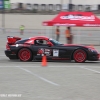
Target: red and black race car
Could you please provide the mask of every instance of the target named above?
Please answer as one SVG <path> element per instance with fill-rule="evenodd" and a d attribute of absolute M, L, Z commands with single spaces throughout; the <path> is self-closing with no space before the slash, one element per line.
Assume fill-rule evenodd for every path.
<path fill-rule="evenodd" d="M 28 38 L 26 39 L 22 39 L 18 37 L 8 36 L 7 39 L 9 41 L 7 41 L 5 53 L 8 58 L 11 59 L 20 59 L 20 60 L 25 62 L 28 61 L 37 60 L 41 60 L 43 55 L 46 55 L 48 61 L 49 60 L 67 60 L 65 61 L 70 60 L 75 60 L 75 62 L 81 63 L 87 61 L 85 60 L 94 61 L 98 61 L 99 59 L 99 54 L 96 49 L 90 46 L 79 45 L 71 44 L 62 44 L 55 40 L 44 36 L 40 36 Z"/>

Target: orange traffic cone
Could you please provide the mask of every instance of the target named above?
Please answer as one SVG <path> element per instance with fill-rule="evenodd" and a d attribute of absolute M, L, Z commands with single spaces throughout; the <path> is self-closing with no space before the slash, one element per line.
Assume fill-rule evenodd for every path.
<path fill-rule="evenodd" d="M 47 66 L 47 60 L 46 55 L 43 55 L 42 60 L 42 66 Z"/>

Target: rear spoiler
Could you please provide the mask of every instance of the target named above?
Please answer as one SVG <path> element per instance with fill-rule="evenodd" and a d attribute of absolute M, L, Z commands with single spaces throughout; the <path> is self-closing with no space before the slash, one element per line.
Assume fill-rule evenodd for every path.
<path fill-rule="evenodd" d="M 10 45 L 15 43 L 17 41 L 22 39 L 20 37 L 8 36 L 7 37 L 7 43 L 10 44 Z"/>

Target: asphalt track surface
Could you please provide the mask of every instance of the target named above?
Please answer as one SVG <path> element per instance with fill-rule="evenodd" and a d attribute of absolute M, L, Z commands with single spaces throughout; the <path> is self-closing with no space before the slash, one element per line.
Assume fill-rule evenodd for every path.
<path fill-rule="evenodd" d="M 100 100 L 100 61 L 92 62 L 81 63 L 69 62 L 47 62 L 48 66 L 45 67 L 41 66 L 41 62 L 21 62 L 18 60 L 10 60 L 4 55 L 4 51 L 6 42 L 6 35 L 1 35 L 0 44 L 0 100 Z M 96 47 L 99 52 L 100 50 L 100 46 Z"/>

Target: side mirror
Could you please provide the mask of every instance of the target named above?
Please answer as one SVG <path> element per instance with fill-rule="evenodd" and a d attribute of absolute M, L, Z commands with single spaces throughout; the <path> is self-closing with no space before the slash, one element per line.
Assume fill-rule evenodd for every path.
<path fill-rule="evenodd" d="M 49 42 L 46 44 L 51 47 L 53 45 Z"/>

